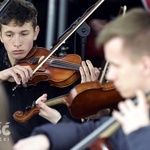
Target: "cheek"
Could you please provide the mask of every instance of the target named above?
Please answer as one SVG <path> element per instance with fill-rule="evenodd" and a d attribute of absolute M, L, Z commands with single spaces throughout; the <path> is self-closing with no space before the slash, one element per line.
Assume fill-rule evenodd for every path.
<path fill-rule="evenodd" d="M 29 40 L 26 40 L 26 42 L 24 42 L 24 47 L 27 49 L 31 49 L 33 46 L 33 39 Z"/>
<path fill-rule="evenodd" d="M 6 43 L 6 46 L 9 42 L 10 45 L 10 43 L 7 39 L 0 37 L 0 41 L 3 43 Z"/>
<path fill-rule="evenodd" d="M 5 49 L 9 50 L 10 48 L 11 50 L 12 46 L 10 42 L 3 42 Z"/>
<path fill-rule="evenodd" d="M 129 82 L 124 80 L 121 84 L 120 82 L 120 87 L 119 91 L 122 97 L 126 98 L 130 98 L 135 96 L 135 88 L 136 88 L 134 84 L 130 83 Z"/>
<path fill-rule="evenodd" d="M 138 88 L 139 88 L 140 84 L 139 78 L 136 76 L 135 77 L 132 73 L 128 75 L 124 80 L 124 86 L 125 92 L 127 95 L 127 97 L 131 97 L 135 96 L 135 93 Z"/>

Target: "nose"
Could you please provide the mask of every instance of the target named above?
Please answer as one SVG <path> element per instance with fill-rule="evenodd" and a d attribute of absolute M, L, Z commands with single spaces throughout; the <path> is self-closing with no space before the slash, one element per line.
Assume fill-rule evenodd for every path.
<path fill-rule="evenodd" d="M 116 74 L 114 69 L 111 67 L 109 67 L 106 74 L 106 79 L 109 81 L 115 81 L 116 75 L 114 74 Z"/>
<path fill-rule="evenodd" d="M 14 35 L 14 47 L 19 48 L 22 44 L 21 45 L 21 40 L 19 36 L 20 35 L 16 35 L 15 37 Z"/>

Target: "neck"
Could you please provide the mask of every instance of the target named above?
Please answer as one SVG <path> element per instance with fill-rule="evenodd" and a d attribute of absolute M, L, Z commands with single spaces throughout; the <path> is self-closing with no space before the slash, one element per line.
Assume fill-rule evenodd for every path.
<path fill-rule="evenodd" d="M 17 60 L 13 58 L 8 54 L 8 58 L 12 66 L 14 66 L 16 64 Z"/>
<path fill-rule="evenodd" d="M 17 60 L 11 60 L 9 59 L 12 66 L 16 65 Z"/>

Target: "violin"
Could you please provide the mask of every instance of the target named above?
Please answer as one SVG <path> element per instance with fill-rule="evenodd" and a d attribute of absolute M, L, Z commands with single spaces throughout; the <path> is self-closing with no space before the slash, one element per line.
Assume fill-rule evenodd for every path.
<path fill-rule="evenodd" d="M 111 82 L 109 82 L 102 84 L 101 85 L 99 81 L 91 81 L 93 82 L 88 82 L 79 84 L 72 89 L 71 90 L 68 94 L 55 98 L 51 99 L 46 102 L 45 103 L 49 106 L 53 106 L 59 104 L 64 104 L 67 106 L 68 106 L 70 112 L 73 117 L 79 119 L 88 117 L 97 113 L 99 110 L 107 108 L 116 108 L 118 102 L 123 100 L 123 99 L 120 95 L 115 89 L 114 84 Z M 18 122 L 25 122 L 27 121 L 35 115 L 39 113 L 40 109 L 40 107 L 39 106 L 35 104 L 36 105 L 30 106 L 30 108 L 24 112 L 20 111 L 16 111 L 13 115 L 14 119 Z"/>
<path fill-rule="evenodd" d="M 41 75 L 41 77 L 38 77 L 38 79 L 36 78 L 36 76 L 34 76 L 34 78 L 31 79 L 34 79 L 34 82 L 32 82 L 32 83 L 29 81 L 32 84 L 38 82 L 38 80 L 39 78 L 43 80 L 43 78 L 45 79 L 46 78 L 47 81 L 48 76 L 47 76 L 47 72 L 49 72 L 49 73 L 52 74 L 49 72 L 50 71 L 45 69 L 45 68 L 43 68 L 43 66 L 45 66 L 47 61 L 50 59 L 50 57 L 52 57 L 53 54 L 55 53 L 58 48 L 83 24 L 84 22 L 104 2 L 104 0 L 99 0 L 98 2 L 93 5 L 93 7 L 87 11 L 87 13 L 83 15 L 82 18 L 75 25 L 74 24 L 71 26 L 72 28 L 69 31 L 67 30 L 68 32 L 66 32 L 66 34 L 65 34 L 61 37 L 61 40 L 58 41 L 57 44 L 51 50 L 49 54 L 45 56 L 45 58 L 41 60 L 38 64 L 38 65 L 36 65 L 36 67 L 33 69 L 33 76 L 35 74 L 37 75 L 37 74 L 40 74 Z M 64 86 L 67 86 L 71 84 L 67 82 L 68 80 L 67 81 L 65 80 L 66 78 L 64 80 L 63 82 L 61 82 L 62 81 L 62 79 L 60 79 L 61 77 L 58 77 L 59 78 L 60 82 L 57 82 L 56 78 L 54 76 L 55 76 L 55 75 L 57 76 L 58 75 L 59 76 L 60 74 L 58 74 L 56 75 L 55 71 L 54 72 L 55 73 L 53 77 L 54 77 L 54 80 L 51 80 L 50 84 L 56 85 L 55 86 L 64 87 Z M 44 71 L 42 73 L 44 73 L 44 77 L 43 74 L 41 75 L 41 72 L 39 71 L 39 69 L 44 69 Z M 17 85 L 12 89 L 14 91 L 19 85 Z M 32 60 L 30 60 L 34 62 L 35 61 L 36 62 L 37 57 L 34 59 Z M 73 81 L 77 79 L 74 79 L 74 76 L 73 75 L 71 76 L 73 78 Z M 66 76 L 68 74 L 68 71 L 65 73 Z M 32 55 L 32 52 L 29 54 L 29 56 Z M 26 62 L 25 65 L 29 65 L 29 64 L 26 64 L 27 62 Z M 40 55 L 40 56 L 43 56 L 43 55 Z M 31 65 L 31 67 L 34 67 Z M 38 73 L 36 73 L 38 71 Z M 33 52 L 34 52 L 34 49 Z M 58 72 L 56 71 L 56 72 Z M 70 71 L 69 72 L 70 73 Z M 27 57 L 28 57 L 28 56 Z M 42 68 L 41 67 L 42 67 Z M 60 73 L 60 72 L 59 73 Z M 62 73 L 62 72 L 61 73 Z M 72 73 L 71 73 L 72 74 Z M 36 79 L 37 79 L 37 80 Z M 72 83 L 72 82 L 71 82 Z M 66 83 L 67 83 L 67 84 Z"/>
<path fill-rule="evenodd" d="M 27 84 L 28 85 L 35 85 L 39 82 L 44 81 L 48 81 L 50 85 L 53 85 L 59 87 L 65 87 L 70 85 L 76 81 L 80 76 L 79 69 L 81 61 L 82 61 L 80 56 L 76 54 L 68 54 L 62 57 L 58 57 L 54 55 L 53 55 L 36 71 L 30 79 Z M 39 63 L 48 55 L 49 55 L 50 51 L 44 48 L 34 46 L 31 51 L 26 57 L 27 58 L 18 61 L 17 64 L 22 66 L 26 66 L 28 65 L 34 70 Z"/>

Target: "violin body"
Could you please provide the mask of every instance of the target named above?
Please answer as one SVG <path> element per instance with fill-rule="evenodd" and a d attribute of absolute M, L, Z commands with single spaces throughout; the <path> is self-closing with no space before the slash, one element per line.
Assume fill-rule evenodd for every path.
<path fill-rule="evenodd" d="M 28 82 L 27 85 L 35 85 L 39 82 L 43 81 L 47 81 L 52 85 L 59 87 L 65 87 L 70 85 L 76 81 L 80 76 L 79 69 L 81 61 L 82 61 L 80 56 L 76 54 L 69 54 L 62 57 L 58 57 L 53 55 L 35 72 Z M 37 66 L 44 58 L 50 54 L 50 51 L 44 48 L 40 47 L 34 47 L 25 59 L 18 61 L 18 64 L 23 66 L 27 66 L 28 65 L 34 70 Z"/>
<path fill-rule="evenodd" d="M 124 100 L 120 95 L 118 91 L 116 91 L 114 86 L 112 82 L 105 83 L 101 85 L 99 81 L 95 81 L 97 82 L 88 82 L 80 84 L 79 84 L 74 88 L 70 91 L 68 98 L 69 104 L 69 108 L 71 113 L 73 117 L 78 118 L 83 118 L 88 117 L 97 113 L 99 110 L 109 108 L 117 108 L 117 106 L 118 102 Z M 72 101 L 69 101 L 70 100 Z"/>
<path fill-rule="evenodd" d="M 101 137 L 97 138 L 96 140 L 93 140 L 95 141 L 91 143 L 93 144 L 89 144 L 91 145 L 87 148 L 90 150 L 113 150 L 109 143 L 107 138 L 99 138 Z"/>

